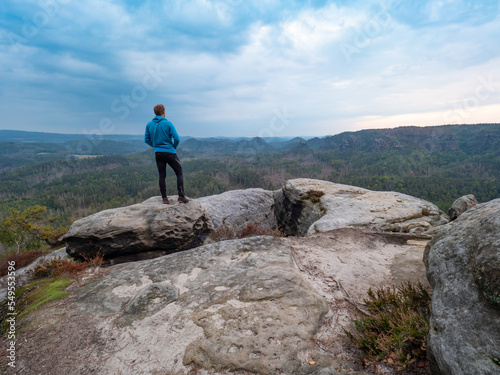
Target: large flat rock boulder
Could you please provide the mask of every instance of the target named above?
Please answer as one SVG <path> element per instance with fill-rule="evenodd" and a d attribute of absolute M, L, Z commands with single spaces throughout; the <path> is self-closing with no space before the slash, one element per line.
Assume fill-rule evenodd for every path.
<path fill-rule="evenodd" d="M 80 312 L 99 318 L 102 340 L 110 344 L 109 351 L 114 347 L 126 347 L 101 363 L 101 374 L 121 373 L 148 374 L 156 373 L 187 374 L 194 368 L 220 373 L 237 370 L 245 373 L 272 374 L 276 373 L 305 374 L 309 365 L 300 360 L 299 353 L 308 349 L 312 338 L 322 324 L 329 309 L 325 299 L 318 294 L 292 265 L 289 248 L 284 242 L 267 237 L 255 237 L 250 239 L 221 242 L 151 260 L 114 266 L 105 278 L 86 284 L 76 295 L 76 304 Z"/>
<path fill-rule="evenodd" d="M 449 219 L 446 214 L 433 204 L 424 200 L 396 192 L 385 192 L 373 191 L 353 186 L 338 184 L 326 181 L 310 179 L 295 179 L 287 181 L 282 189 L 275 194 L 276 205 L 275 209 L 277 220 L 287 234 L 303 236 L 345 227 L 363 227 L 381 231 L 412 233 L 422 233 L 434 226 L 438 226 L 447 223 Z"/>
<path fill-rule="evenodd" d="M 249 189 L 228 191 L 221 194 L 204 197 L 195 200 L 202 205 L 208 213 L 214 225 L 215 229 L 225 225 L 234 230 L 239 230 L 245 227 L 249 223 L 260 223 L 265 226 L 272 228 L 277 226 L 276 219 L 274 213 L 274 201 L 273 192 L 258 188 L 253 188 Z"/>
<path fill-rule="evenodd" d="M 219 242 L 149 260 L 116 265 L 103 269 L 103 277 L 70 286 L 70 297 L 28 315 L 26 323 L 30 328 L 19 340 L 17 372 L 32 373 L 159 375 L 217 374 L 262 375 L 289 374 L 375 374 L 369 369 L 363 369 L 360 363 L 352 360 L 357 355 L 343 329 L 352 330 L 352 321 L 359 310 L 363 310 L 367 290 L 413 280 L 425 281 L 425 269 L 422 259 L 424 247 L 421 243 L 408 244 L 405 238 L 352 228 L 344 228 L 305 237 L 276 238 L 264 236 Z"/>
<path fill-rule="evenodd" d="M 168 205 L 162 204 L 161 197 L 153 197 L 143 202 L 125 207 L 105 210 L 78 220 L 73 223 L 63 239 L 66 243 L 66 250 L 69 255 L 78 257 L 87 256 L 92 256 L 99 252 L 107 258 L 122 257 L 132 254 L 150 253 L 159 255 L 192 248 L 200 245 L 204 240 L 207 234 L 213 229 L 213 225 L 205 209 L 197 201 L 191 201 L 186 204 L 172 203 Z"/>
<path fill-rule="evenodd" d="M 432 309 L 428 346 L 434 375 L 464 375 L 473 374 L 492 375 L 500 373 L 500 198 L 487 203 L 476 205 L 462 214 L 454 221 L 441 229 L 426 249 L 424 260 L 426 265 L 428 279 L 433 288 Z"/>

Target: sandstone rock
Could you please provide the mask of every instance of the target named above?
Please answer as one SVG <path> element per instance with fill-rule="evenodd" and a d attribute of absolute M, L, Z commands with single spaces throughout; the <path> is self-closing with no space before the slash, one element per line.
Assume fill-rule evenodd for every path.
<path fill-rule="evenodd" d="M 500 198 L 486 203 L 477 205 L 463 213 L 458 219 L 444 227 L 427 247 L 424 258 L 428 278 L 433 288 L 431 326 L 428 338 L 428 346 L 434 373 L 441 375 L 457 375 L 478 374 L 491 375 L 500 373 L 500 364 L 498 360 L 500 356 Z"/>
<path fill-rule="evenodd" d="M 204 207 L 212 221 L 216 230 L 224 224 L 232 229 L 237 230 L 244 228 L 249 223 L 259 222 L 266 226 L 273 228 L 277 226 L 274 211 L 274 203 L 273 192 L 262 189 L 247 189 L 243 190 L 235 190 L 222 193 L 222 194 L 199 198 L 195 200 Z"/>
<path fill-rule="evenodd" d="M 250 239 L 221 242 L 147 261 L 113 266 L 108 276 L 88 284 L 78 292 L 77 305 L 84 313 L 100 317 L 104 323 L 101 327 L 110 342 L 118 340 L 126 331 L 125 339 L 135 338 L 133 345 L 102 364 L 103 373 L 131 372 L 135 374 L 151 373 L 152 369 L 162 369 L 164 373 L 188 373 L 190 366 L 223 372 L 237 370 L 261 374 L 283 373 L 304 374 L 304 367 L 297 354 L 308 347 L 310 340 L 321 325 L 328 310 L 327 303 L 304 279 L 291 263 L 290 251 L 284 242 L 267 237 L 255 237 Z M 155 358 L 156 363 L 150 362 L 149 357 Z M 120 347 L 127 342 L 118 342 Z"/>
<path fill-rule="evenodd" d="M 99 252 L 106 257 L 115 257 L 138 253 L 155 252 L 159 255 L 192 248 L 201 244 L 208 233 L 213 229 L 213 225 L 204 208 L 195 201 L 191 201 L 187 204 L 172 203 L 168 205 L 162 204 L 160 197 L 153 197 L 141 203 L 129 206 L 106 210 L 75 221 L 63 238 L 67 245 L 67 253 L 73 256 L 92 256 Z"/>
<path fill-rule="evenodd" d="M 158 196 L 140 204 L 102 212 L 75 222 L 65 237 L 70 255 L 93 254 L 98 250 L 111 257 L 130 252 L 145 254 L 155 250 L 167 255 L 160 258 L 112 266 L 101 272 L 106 275 L 96 280 L 72 284 L 68 289 L 70 298 L 30 314 L 26 324 L 33 328 L 18 351 L 18 367 L 23 373 L 110 374 L 225 374 L 273 374 L 374 374 L 368 369 L 363 370 L 359 362 L 344 360 L 356 355 L 343 329 L 352 330 L 352 322 L 359 310 L 363 311 L 367 290 L 410 281 L 425 281 L 425 269 L 422 259 L 424 241 L 409 241 L 447 221 L 446 216 L 430 203 L 398 193 L 384 193 L 322 181 L 301 179 L 288 181 L 282 191 L 270 192 L 259 189 L 240 190 L 195 200 L 185 205 L 162 205 Z M 289 233 L 307 235 L 303 237 L 275 238 L 265 236 L 221 242 L 197 247 L 213 226 L 227 225 L 237 229 L 256 220 L 272 227 L 278 220 Z M 476 272 L 479 284 L 490 270 L 483 262 Z M 494 287 L 487 283 L 482 288 L 495 298 Z"/>
<path fill-rule="evenodd" d="M 275 209 L 277 220 L 283 228 L 287 234 L 293 234 L 302 236 L 344 227 L 364 227 L 382 231 L 420 233 L 426 231 L 430 227 L 444 224 L 449 221 L 448 217 L 432 203 L 400 193 L 372 191 L 357 187 L 310 179 L 294 179 L 286 182 L 282 190 L 275 194 L 276 205 Z M 319 197 L 309 197 L 316 192 L 325 193 Z"/>
<path fill-rule="evenodd" d="M 450 220 L 454 220 L 456 219 L 467 210 L 474 206 L 478 204 L 478 203 L 474 195 L 467 195 L 458 199 L 453 203 L 448 212 L 448 214 L 450 218 Z"/>
<path fill-rule="evenodd" d="M 352 328 L 351 324 L 357 310 L 364 308 L 363 301 L 369 288 L 385 287 L 408 280 L 425 280 L 425 269 L 422 261 L 423 245 L 407 245 L 404 235 L 396 236 L 351 228 L 343 228 L 305 237 L 275 238 L 266 236 L 220 242 L 150 260 L 117 265 L 104 269 L 105 277 L 80 285 L 74 284 L 69 288 L 70 298 L 51 306 L 46 306 L 26 318 L 31 329 L 26 341 L 18 348 L 17 370 L 24 373 L 61 373 L 72 375 L 91 373 L 98 375 L 117 374 L 151 375 L 164 374 L 186 375 L 196 373 L 200 375 L 217 374 L 223 375 L 328 374 L 334 372 L 342 374 L 375 374 L 369 368 L 363 370 L 343 330 Z"/>
<path fill-rule="evenodd" d="M 340 301 L 346 297 L 345 291 L 350 300 L 360 306 L 364 305 L 363 301 L 369 288 L 374 289 L 391 285 L 399 285 L 407 281 L 418 282 L 428 285 L 425 272 L 425 267 L 422 261 L 424 249 L 428 241 L 408 241 L 407 236 L 379 233 L 365 229 L 353 228 L 342 228 L 327 232 L 314 234 L 310 236 L 295 238 L 286 238 L 293 251 L 294 261 L 314 288 L 320 291 L 331 304 L 338 314 Z"/>

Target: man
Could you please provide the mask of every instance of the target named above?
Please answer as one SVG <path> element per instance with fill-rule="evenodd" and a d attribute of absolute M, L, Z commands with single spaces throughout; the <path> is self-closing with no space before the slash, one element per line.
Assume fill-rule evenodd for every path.
<path fill-rule="evenodd" d="M 189 202 L 184 193 L 183 174 L 181 165 L 178 157 L 176 153 L 176 149 L 180 141 L 179 135 L 172 123 L 165 118 L 165 108 L 161 103 L 154 107 L 155 118 L 146 125 L 145 136 L 145 142 L 155 150 L 155 158 L 159 175 L 159 185 L 164 205 L 169 203 L 167 196 L 165 180 L 166 176 L 166 165 L 168 164 L 174 171 L 177 177 L 178 202 L 183 203 Z"/>

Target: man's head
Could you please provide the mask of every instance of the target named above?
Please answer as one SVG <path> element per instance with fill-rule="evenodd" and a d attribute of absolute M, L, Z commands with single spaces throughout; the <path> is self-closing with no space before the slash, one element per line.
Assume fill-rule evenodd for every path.
<path fill-rule="evenodd" d="M 160 116 L 164 116 L 165 114 L 165 109 L 164 105 L 160 104 L 158 104 L 154 106 L 154 111 L 155 115 Z"/>

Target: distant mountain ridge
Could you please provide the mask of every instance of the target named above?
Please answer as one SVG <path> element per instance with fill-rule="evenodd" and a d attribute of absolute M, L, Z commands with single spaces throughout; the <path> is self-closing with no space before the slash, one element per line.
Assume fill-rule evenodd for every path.
<path fill-rule="evenodd" d="M 477 125 L 449 125 L 425 127 L 408 126 L 389 129 L 379 129 L 363 130 L 355 132 L 346 132 L 329 137 L 309 139 L 306 143 L 310 148 L 317 150 L 365 151 L 370 152 L 390 150 L 420 149 L 431 152 L 438 151 L 461 151 L 471 155 L 475 153 L 482 154 L 500 150 L 500 124 L 481 124 Z"/>
<path fill-rule="evenodd" d="M 245 139 L 238 140 L 236 141 L 228 139 L 210 139 L 209 141 L 201 139 L 189 139 L 181 143 L 180 147 L 185 151 L 199 153 L 211 153 L 215 154 L 226 153 L 244 152 L 265 151 L 273 151 L 274 149 L 271 145 L 262 138 L 256 137 L 249 140 Z"/>
<path fill-rule="evenodd" d="M 316 151 L 338 151 L 343 153 L 362 152 L 380 152 L 390 150 L 420 150 L 428 152 L 463 152 L 468 155 L 483 154 L 500 151 L 500 124 L 478 124 L 476 125 L 449 125 L 422 127 L 412 126 L 384 129 L 374 129 L 346 132 L 331 136 L 310 138 L 306 137 L 271 137 L 267 138 L 255 137 L 213 137 L 207 138 L 181 137 L 180 148 L 193 156 L 200 155 L 206 156 L 247 154 L 258 152 L 299 152 L 308 149 Z M 20 150 L 27 149 L 33 155 L 41 155 L 50 159 L 74 155 L 124 155 L 147 150 L 148 146 L 144 143 L 142 135 L 120 135 L 114 134 L 102 135 L 67 134 L 19 131 L 13 130 L 0 130 L 0 141 L 3 157 L 13 158 Z M 23 159 L 27 155 L 21 155 Z"/>
<path fill-rule="evenodd" d="M 431 201 L 446 211 L 457 197 L 474 194 L 479 203 L 500 198 L 500 124 L 495 124 L 468 125 L 365 130 L 306 140 L 300 137 L 274 142 L 262 138 L 216 139 L 187 139 L 178 147 L 190 198 L 216 194 L 229 190 L 254 187 L 273 190 L 290 178 L 313 178 L 362 187 L 371 190 L 395 191 Z M 19 209 L 35 204 L 45 205 L 66 225 L 79 214 L 135 203 L 157 194 L 157 173 L 153 152 L 138 136 L 135 145 L 143 147 L 143 152 L 133 152 L 133 144 L 126 141 L 103 140 L 95 143 L 91 149 L 85 149 L 86 141 L 66 141 L 61 143 L 23 142 L 0 142 L 0 217 L 8 213 L 10 208 Z M 175 179 L 168 178 L 169 188 L 175 190 Z"/>
<path fill-rule="evenodd" d="M 461 151 L 467 154 L 483 154 L 500 150 L 500 124 L 479 124 L 477 125 L 449 125 L 422 127 L 411 126 L 387 129 L 372 129 L 353 132 L 344 132 L 336 135 L 306 139 L 299 136 L 285 141 L 281 140 L 271 142 L 264 138 L 255 137 L 251 139 L 243 138 L 238 140 L 227 138 L 212 138 L 208 139 L 194 138 L 181 142 L 181 148 L 186 151 L 196 153 L 221 155 L 242 152 L 277 152 L 289 150 L 300 151 L 305 146 L 316 151 L 333 151 L 352 152 L 356 151 L 371 152 L 377 152 L 389 150 L 410 150 L 418 149 L 430 152 L 442 151 L 451 152 Z"/>
<path fill-rule="evenodd" d="M 72 141 L 95 140 L 133 141 L 138 140 L 143 141 L 143 134 L 71 134 L 59 133 L 41 132 L 14 130 L 0 130 L 0 142 L 33 142 L 56 143 L 60 143 Z M 229 137 L 223 136 L 201 137 L 184 136 L 180 135 L 181 143 L 191 139 L 207 142 L 214 142 L 227 141 L 236 142 L 244 140 L 250 141 L 256 137 Z M 314 137 L 294 137 L 284 136 L 282 137 L 266 137 L 262 138 L 268 143 L 287 142 L 293 138 L 308 139 Z"/>
<path fill-rule="evenodd" d="M 113 140 L 117 141 L 122 140 L 127 140 L 142 139 L 142 135 L 110 134 L 69 134 L 59 133 L 39 132 L 15 130 L 0 130 L 0 142 L 34 142 L 57 143 L 86 140 Z"/>

